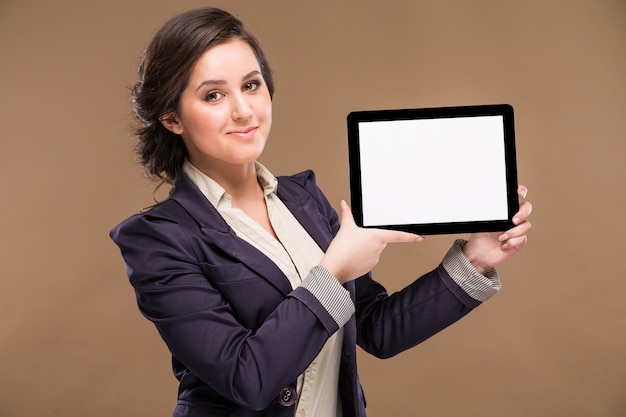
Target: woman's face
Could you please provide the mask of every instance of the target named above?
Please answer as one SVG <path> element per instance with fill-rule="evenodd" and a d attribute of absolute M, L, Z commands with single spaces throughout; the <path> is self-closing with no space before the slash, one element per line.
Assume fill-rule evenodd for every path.
<path fill-rule="evenodd" d="M 188 84 L 181 96 L 179 107 L 174 116 L 162 118 L 162 123 L 170 130 L 182 137 L 188 152 L 190 162 L 206 173 L 253 162 L 261 155 L 271 128 L 272 114 L 272 102 L 257 59 L 249 45 L 240 39 L 235 39 L 210 48 L 200 57 L 192 69 Z"/>

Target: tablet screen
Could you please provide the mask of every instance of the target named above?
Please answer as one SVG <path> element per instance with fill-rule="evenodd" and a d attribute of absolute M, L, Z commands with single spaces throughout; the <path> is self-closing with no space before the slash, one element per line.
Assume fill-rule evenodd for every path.
<path fill-rule="evenodd" d="M 359 226 L 388 228 L 427 234 L 504 230 L 512 225 L 511 218 L 518 208 L 513 119 L 513 109 L 507 105 L 491 105 L 422 109 L 353 112 L 348 117 L 350 161 L 350 178 L 353 213 Z"/>

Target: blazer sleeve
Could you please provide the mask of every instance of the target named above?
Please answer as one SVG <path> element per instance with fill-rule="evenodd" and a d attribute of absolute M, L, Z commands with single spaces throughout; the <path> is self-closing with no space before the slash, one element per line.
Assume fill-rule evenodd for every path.
<path fill-rule="evenodd" d="M 356 280 L 356 314 L 358 334 L 357 343 L 368 353 L 381 358 L 389 358 L 420 343 L 444 329 L 466 315 L 481 303 L 472 298 L 453 281 L 441 264 L 436 269 L 422 276 L 400 291 L 388 296 L 384 287 L 367 276 Z"/>
<path fill-rule="evenodd" d="M 175 358 L 220 395 L 241 406 L 256 410 L 264 409 L 281 389 L 296 380 L 316 356 L 329 336 L 338 329 L 336 323 L 315 297 L 305 289 L 299 288 L 288 294 L 256 329 L 247 328 L 239 322 L 231 306 L 203 274 L 187 235 L 176 218 L 153 211 L 132 217 L 112 230 L 111 237 L 120 248 L 127 267 L 127 273 L 135 290 L 139 308 L 143 315 L 153 322 Z M 233 272 L 240 271 L 240 266 L 233 259 Z"/>
<path fill-rule="evenodd" d="M 422 342 L 450 325 L 466 315 L 481 303 L 467 294 L 451 277 L 441 263 L 436 269 L 424 275 L 399 292 L 389 295 L 383 285 L 375 281 L 369 273 L 355 281 L 355 301 L 357 329 L 357 343 L 367 352 L 381 358 L 391 357 Z M 320 212 L 327 220 L 334 236 L 341 226 L 338 216 L 314 181 L 314 177 L 311 173 L 301 176 L 308 180 L 303 182 L 304 187 L 317 202 Z"/>

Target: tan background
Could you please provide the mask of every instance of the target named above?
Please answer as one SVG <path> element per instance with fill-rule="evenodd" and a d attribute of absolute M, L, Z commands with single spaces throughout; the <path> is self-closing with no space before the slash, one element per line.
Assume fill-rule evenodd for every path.
<path fill-rule="evenodd" d="M 273 133 L 263 161 L 277 175 L 313 168 L 333 205 L 349 196 L 344 116 L 351 110 L 511 102 L 516 111 L 519 174 L 535 207 L 529 248 L 500 269 L 505 285 L 503 292 L 463 321 L 411 351 L 384 362 L 360 354 L 361 373 L 371 416 L 564 416 L 626 417 L 626 318 L 624 252 L 626 189 L 626 4 L 625 0 L 468 1 L 464 0 L 298 1 L 221 0 L 214 3 L 238 14 L 261 40 L 277 75 Z M 34 1 L 0 0 L 0 93 L 2 202 L 0 206 L 0 417 L 45 416 L 169 416 L 174 405 L 176 384 L 169 367 L 169 356 L 151 324 L 139 315 L 118 251 L 106 236 L 113 225 L 152 201 L 152 188 L 135 164 L 127 131 L 130 110 L 127 87 L 133 82 L 137 57 L 153 30 L 176 12 L 207 4 L 201 1 L 127 0 L 88 1 L 78 0 Z M 384 255 L 375 275 L 395 291 L 438 263 L 454 236 L 435 236 L 416 246 L 391 246 Z M 471 169 L 472 161 L 458 171 Z"/>

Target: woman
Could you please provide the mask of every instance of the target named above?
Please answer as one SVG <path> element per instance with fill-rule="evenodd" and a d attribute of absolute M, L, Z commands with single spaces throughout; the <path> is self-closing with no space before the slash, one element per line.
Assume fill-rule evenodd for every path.
<path fill-rule="evenodd" d="M 499 289 L 500 283 L 494 268 L 525 246 L 531 205 L 524 201 L 514 221 L 516 226 L 504 233 L 474 233 L 468 242 L 457 240 L 438 267 L 391 297 L 369 276 L 387 242 L 421 242 L 421 237 L 403 232 L 357 228 L 347 204 L 341 201 L 341 221 L 317 186 L 310 170 L 290 177 L 276 178 L 258 162 L 271 128 L 273 82 L 269 65 L 256 40 L 247 33 L 240 21 L 221 9 L 205 8 L 187 12 L 173 18 L 156 33 L 145 51 L 139 70 L 140 79 L 133 91 L 133 102 L 143 126 L 138 132 L 138 153 L 147 172 L 173 185 L 169 199 L 144 212 L 133 216 L 114 228 L 110 236 L 120 246 L 141 312 L 154 323 L 172 353 L 174 373 L 181 382 L 175 416 L 365 416 L 365 402 L 356 369 L 356 344 L 374 355 L 387 358 L 413 346 L 464 316 Z"/>

